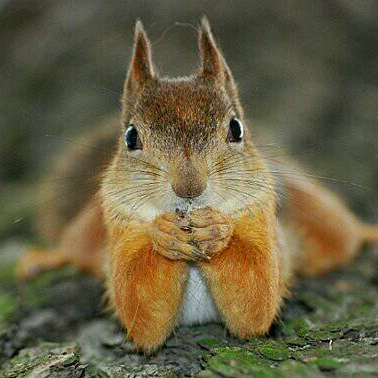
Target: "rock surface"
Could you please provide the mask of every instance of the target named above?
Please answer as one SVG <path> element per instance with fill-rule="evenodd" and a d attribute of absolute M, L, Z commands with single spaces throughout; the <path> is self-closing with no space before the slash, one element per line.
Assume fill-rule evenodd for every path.
<path fill-rule="evenodd" d="M 378 258 L 373 250 L 365 251 L 352 266 L 342 272 L 336 272 L 321 278 L 298 280 L 280 318 L 273 327 L 269 336 L 241 342 L 233 338 L 218 324 L 179 328 L 159 352 L 149 357 L 136 353 L 132 344 L 125 340 L 125 336 L 116 320 L 104 310 L 102 283 L 96 279 L 83 275 L 71 268 L 45 273 L 26 285 L 17 284 L 13 275 L 14 261 L 22 247 L 22 243 L 8 242 L 0 250 L 0 377 L 174 377 L 189 376 L 212 377 L 295 377 L 350 376 L 367 377 L 376 376 L 378 368 Z"/>

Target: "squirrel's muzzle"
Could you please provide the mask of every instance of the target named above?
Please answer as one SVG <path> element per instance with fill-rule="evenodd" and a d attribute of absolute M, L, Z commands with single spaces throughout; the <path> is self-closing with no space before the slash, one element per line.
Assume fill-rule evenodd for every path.
<path fill-rule="evenodd" d="M 184 198 L 192 198 L 199 197 L 205 190 L 207 186 L 207 175 L 206 168 L 202 162 L 198 160 L 194 162 L 194 159 L 186 159 L 179 162 L 171 172 L 171 184 L 174 191 L 179 197 Z"/>

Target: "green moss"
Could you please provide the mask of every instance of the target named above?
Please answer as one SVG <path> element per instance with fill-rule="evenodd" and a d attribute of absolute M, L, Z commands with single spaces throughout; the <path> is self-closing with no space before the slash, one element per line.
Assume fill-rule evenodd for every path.
<path fill-rule="evenodd" d="M 287 360 L 278 366 L 275 371 L 277 377 L 282 378 L 310 378 L 323 377 L 323 375 L 320 371 L 316 366 L 310 366 L 300 362 L 291 360 Z"/>
<path fill-rule="evenodd" d="M 227 377 L 234 377 L 249 371 L 257 366 L 266 363 L 263 359 L 255 355 L 254 353 L 237 348 L 220 348 L 216 350 L 216 355 L 210 359 L 208 365 L 211 370 Z"/>
<path fill-rule="evenodd" d="M 282 332 L 284 336 L 292 336 L 301 335 L 306 333 L 308 329 L 310 329 L 312 325 L 307 321 L 304 319 L 294 319 L 292 320 L 288 320 L 283 323 Z"/>
<path fill-rule="evenodd" d="M 209 360 L 208 365 L 208 369 L 214 373 L 220 374 L 226 377 L 242 377 L 254 373 L 261 373 L 260 377 L 269 376 L 263 374 L 263 367 L 270 363 L 253 353 L 239 348 L 220 348 L 216 350 L 216 355 Z"/>
<path fill-rule="evenodd" d="M 323 329 L 319 329 L 307 330 L 301 334 L 299 335 L 313 341 L 328 341 L 333 340 L 340 337 L 342 334 L 341 330 L 334 331 L 324 328 Z"/>
<path fill-rule="evenodd" d="M 197 342 L 198 345 L 203 348 L 209 350 L 215 348 L 222 347 L 220 346 L 225 346 L 224 342 L 221 341 L 217 339 L 211 338 L 205 338 L 207 339 L 202 339 Z"/>
<path fill-rule="evenodd" d="M 276 378 L 309 377 L 321 377 L 322 375 L 317 365 L 307 365 L 301 362 L 289 359 L 289 352 L 284 348 L 276 348 L 265 346 L 259 346 L 256 350 L 256 354 L 252 352 L 248 352 L 237 348 L 222 348 L 215 351 L 216 355 L 210 359 L 206 368 L 198 376 L 202 378 L 209 378 L 222 376 L 227 377 L 259 377 L 268 378 L 272 377 Z M 262 355 L 261 351 L 264 351 L 266 355 Z"/>
<path fill-rule="evenodd" d="M 306 338 L 302 338 L 295 336 L 290 336 L 285 339 L 285 341 L 287 344 L 287 345 L 295 347 L 303 347 L 309 344 L 308 340 L 304 339 Z"/>
<path fill-rule="evenodd" d="M 199 378 L 215 378 L 219 376 L 214 372 L 210 370 L 206 369 L 206 370 L 201 371 L 198 375 Z"/>
<path fill-rule="evenodd" d="M 15 273 L 14 275 L 15 269 L 15 265 L 13 262 L 12 264 L 8 264 L 3 266 L 0 265 L 0 287 L 5 290 L 8 290 L 14 288 L 15 284 Z"/>
<path fill-rule="evenodd" d="M 276 344 L 278 345 L 270 345 L 257 347 L 256 350 L 258 353 L 264 357 L 274 361 L 284 361 L 290 358 L 290 352 L 286 346 L 280 345 Z"/>
<path fill-rule="evenodd" d="M 358 342 L 355 342 L 347 340 L 337 340 L 332 343 L 332 350 L 327 352 L 332 356 L 337 359 L 346 361 L 357 361 L 366 363 L 370 363 L 374 361 L 378 362 L 378 357 L 377 346 L 372 342 L 368 339 L 369 340 L 362 340 Z"/>
<path fill-rule="evenodd" d="M 3 293 L 4 294 L 0 294 L 0 323 L 8 321 L 15 316 L 15 306 L 14 299 L 11 295 Z"/>
<path fill-rule="evenodd" d="M 318 367 L 322 370 L 324 370 L 328 371 L 337 369 L 341 364 L 341 362 L 335 359 L 331 358 L 323 357 L 319 357 L 321 358 L 316 358 L 310 361 L 309 363 L 310 365 L 314 365 Z"/>

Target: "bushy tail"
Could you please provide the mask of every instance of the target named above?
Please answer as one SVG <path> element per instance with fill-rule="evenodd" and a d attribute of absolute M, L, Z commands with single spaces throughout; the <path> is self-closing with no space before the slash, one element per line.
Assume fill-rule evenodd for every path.
<path fill-rule="evenodd" d="M 362 237 L 364 241 L 371 243 L 378 242 L 378 225 L 369 225 L 366 224 L 362 225 Z"/>

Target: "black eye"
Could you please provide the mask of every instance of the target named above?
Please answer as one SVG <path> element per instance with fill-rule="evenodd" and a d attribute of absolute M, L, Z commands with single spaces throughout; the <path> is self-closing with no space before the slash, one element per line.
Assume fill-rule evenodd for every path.
<path fill-rule="evenodd" d="M 229 142 L 237 142 L 235 143 L 241 142 L 243 138 L 244 130 L 243 125 L 241 121 L 235 117 L 233 117 L 230 121 L 229 126 L 229 130 L 227 138 L 228 143 Z"/>
<path fill-rule="evenodd" d="M 130 125 L 126 130 L 125 135 L 125 142 L 128 149 L 132 151 L 135 150 L 142 149 L 142 144 L 138 135 L 138 132 L 134 125 Z"/>

